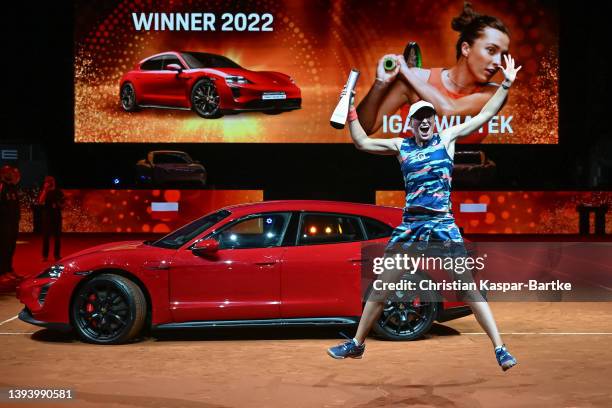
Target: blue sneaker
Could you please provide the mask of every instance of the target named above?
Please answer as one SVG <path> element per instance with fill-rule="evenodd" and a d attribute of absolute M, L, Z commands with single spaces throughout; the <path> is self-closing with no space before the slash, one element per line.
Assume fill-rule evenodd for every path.
<path fill-rule="evenodd" d="M 505 371 L 509 369 L 517 364 L 517 360 L 509 353 L 505 345 L 501 345 L 503 346 L 495 348 L 496 358 L 499 364 L 503 371 Z"/>
<path fill-rule="evenodd" d="M 341 333 L 343 337 L 347 337 L 348 341 L 337 346 L 332 347 L 327 350 L 327 352 L 332 358 L 337 359 L 353 358 L 358 359 L 362 358 L 365 350 L 365 344 L 356 345 L 354 341 L 347 336 Z"/>

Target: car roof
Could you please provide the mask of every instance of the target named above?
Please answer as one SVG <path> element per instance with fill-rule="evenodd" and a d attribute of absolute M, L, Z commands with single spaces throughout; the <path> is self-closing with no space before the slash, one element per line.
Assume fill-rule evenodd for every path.
<path fill-rule="evenodd" d="M 379 218 L 395 218 L 399 215 L 401 215 L 402 209 L 396 207 L 380 206 L 368 204 L 334 201 L 314 200 L 279 200 L 277 201 L 268 201 L 228 206 L 224 208 L 236 216 L 241 216 L 253 213 L 280 211 L 307 211 L 322 212 L 341 213 Z"/>
<path fill-rule="evenodd" d="M 169 54 L 175 55 L 176 56 L 180 56 L 180 53 L 176 51 L 164 51 L 166 52 L 161 52 L 144 58 L 138 63 L 141 64 L 146 61 L 153 58 L 164 55 Z"/>

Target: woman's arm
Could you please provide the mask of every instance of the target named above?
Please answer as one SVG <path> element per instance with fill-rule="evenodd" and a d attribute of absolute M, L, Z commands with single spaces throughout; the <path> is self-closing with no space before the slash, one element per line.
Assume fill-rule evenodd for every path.
<path fill-rule="evenodd" d="M 407 81 L 413 88 L 415 92 L 419 95 L 420 99 L 425 100 L 433 104 L 438 114 L 444 116 L 451 116 L 455 115 L 464 116 L 472 116 L 478 113 L 490 98 L 493 92 L 489 89 L 461 97 L 457 99 L 450 98 L 442 93 L 436 88 L 428 82 L 423 80 L 419 68 L 408 68 L 403 59 L 403 56 L 399 56 L 400 71 Z"/>
<path fill-rule="evenodd" d="M 510 55 L 504 56 L 506 64 L 506 68 L 500 68 L 504 74 L 505 79 L 492 97 L 488 101 L 479 113 L 471 119 L 459 125 L 448 128 L 444 130 L 440 133 L 440 137 L 448 148 L 450 144 L 454 153 L 454 142 L 457 138 L 469 135 L 480 128 L 492 118 L 499 110 L 507 97 L 508 91 L 515 79 L 518 71 L 523 67 L 515 68 L 515 61 Z"/>
<path fill-rule="evenodd" d="M 366 134 L 357 117 L 357 113 L 354 106 L 351 106 L 348 119 L 349 123 L 349 129 L 352 140 L 357 149 L 370 153 L 382 155 L 397 155 L 399 154 L 402 141 L 402 138 L 381 139 L 377 138 L 371 138 Z"/>
<path fill-rule="evenodd" d="M 405 91 L 408 85 L 402 81 L 396 80 L 399 69 L 399 63 L 393 71 L 387 72 L 384 68 L 384 60 L 387 58 L 396 58 L 394 54 L 389 54 L 382 57 L 379 61 L 377 67 L 376 79 L 369 91 L 358 107 L 359 120 L 363 128 L 368 135 L 375 133 L 382 126 L 382 115 L 395 113 L 400 107 L 408 101 Z"/>

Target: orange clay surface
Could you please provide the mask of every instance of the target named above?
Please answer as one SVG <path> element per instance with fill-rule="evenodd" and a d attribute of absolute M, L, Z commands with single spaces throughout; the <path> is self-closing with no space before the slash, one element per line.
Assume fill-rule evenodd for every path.
<path fill-rule="evenodd" d="M 159 333 L 139 343 L 116 346 L 98 346 L 82 343 L 69 335 L 58 334 L 15 320 L 0 324 L 0 406 L 139 407 L 332 407 L 339 406 L 374 407 L 416 406 L 422 407 L 611 407 L 612 401 L 609 384 L 612 366 L 612 303 L 492 303 L 492 307 L 509 348 L 520 364 L 504 374 L 497 366 L 490 343 L 472 316 L 434 327 L 425 340 L 402 343 L 368 339 L 365 357 L 360 360 L 333 360 L 325 354 L 326 348 L 340 341 L 335 330 L 275 329 L 261 330 L 245 329 Z M 76 400 L 71 403 L 6 403 L 8 388 L 72 388 Z M 15 316 L 22 307 L 13 295 L 0 295 L 0 322 Z"/>

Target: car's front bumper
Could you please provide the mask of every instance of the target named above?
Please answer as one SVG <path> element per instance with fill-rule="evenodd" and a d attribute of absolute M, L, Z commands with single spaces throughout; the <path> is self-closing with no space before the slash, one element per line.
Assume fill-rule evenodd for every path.
<path fill-rule="evenodd" d="M 278 86 L 273 86 L 246 84 L 244 85 L 235 85 L 229 86 L 220 90 L 221 102 L 221 109 L 224 111 L 254 111 L 277 110 L 293 110 L 301 108 L 302 100 L 301 92 L 300 88 L 293 84 Z M 282 95 L 282 99 L 265 99 L 271 95 Z"/>
<path fill-rule="evenodd" d="M 69 315 L 70 301 L 73 289 L 82 278 L 81 276 L 69 275 L 60 279 L 42 278 L 32 278 L 22 281 L 17 288 L 16 292 L 16 296 L 19 300 L 26 308 L 33 321 L 42 322 L 52 324 L 69 325 Z M 31 323 L 37 325 L 41 324 Z"/>
<path fill-rule="evenodd" d="M 18 315 L 19 319 L 27 323 L 38 326 L 58 331 L 68 332 L 72 330 L 71 324 L 63 323 L 44 322 L 35 319 L 29 309 L 26 306 Z"/>

